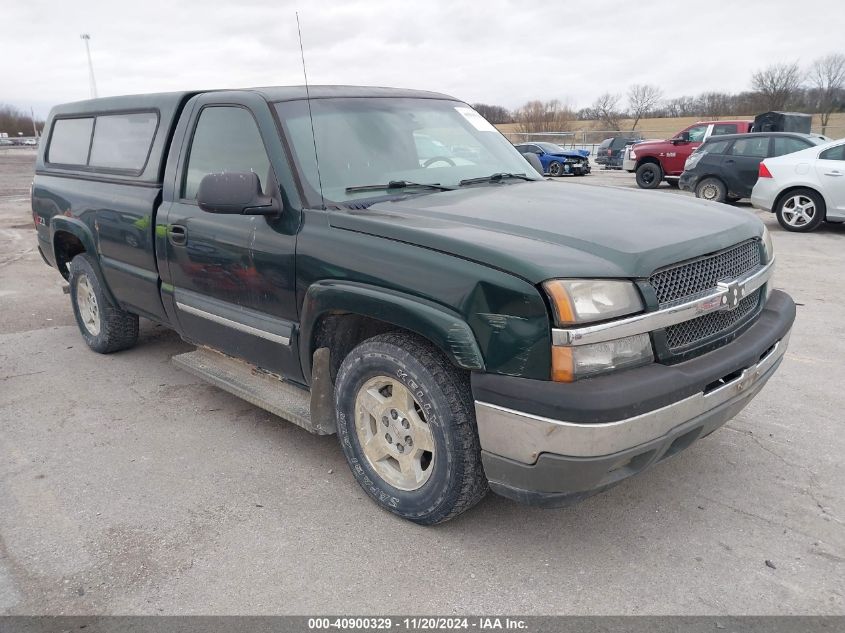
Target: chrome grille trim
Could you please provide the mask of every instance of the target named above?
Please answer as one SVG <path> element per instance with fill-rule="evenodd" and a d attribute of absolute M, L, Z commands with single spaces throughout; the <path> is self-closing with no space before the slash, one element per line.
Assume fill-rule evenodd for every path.
<path fill-rule="evenodd" d="M 760 298 L 760 290 L 742 299 L 734 310 L 712 312 L 696 318 L 666 328 L 667 345 L 673 352 L 728 331 L 741 323 L 755 311 L 759 304 Z"/>
<path fill-rule="evenodd" d="M 649 279 L 661 308 L 684 301 L 716 286 L 723 287 L 725 280 L 734 280 L 760 265 L 761 253 L 759 239 L 749 239 L 722 251 L 656 271 Z M 668 348 L 673 353 L 713 338 L 738 326 L 756 312 L 760 299 L 758 293 L 733 302 L 734 310 L 702 316 L 667 328 L 666 333 Z"/>
<path fill-rule="evenodd" d="M 734 304 L 737 309 L 740 302 L 766 284 L 773 272 L 774 258 L 766 264 L 759 266 L 729 284 L 721 284 L 714 290 L 690 300 L 674 304 L 659 310 L 604 323 L 574 328 L 561 329 L 557 328 L 552 330 L 553 344 L 557 346 L 574 346 L 592 344 L 662 329 L 712 313 L 720 311 L 730 311 L 729 306 Z M 736 303 L 731 300 L 731 296 L 735 297 Z"/>

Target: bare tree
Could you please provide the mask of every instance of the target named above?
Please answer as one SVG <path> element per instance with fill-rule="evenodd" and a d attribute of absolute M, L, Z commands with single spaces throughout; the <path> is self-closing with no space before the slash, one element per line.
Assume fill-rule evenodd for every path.
<path fill-rule="evenodd" d="M 619 110 L 620 95 L 608 93 L 604 93 L 595 100 L 591 107 L 594 118 L 599 120 L 600 124 L 608 130 L 620 130 L 620 119 L 622 114 Z"/>
<path fill-rule="evenodd" d="M 763 107 L 769 110 L 784 110 L 793 99 L 800 87 L 802 82 L 801 72 L 797 62 L 789 64 L 776 64 L 755 72 L 752 76 L 752 87 L 760 94 Z"/>
<path fill-rule="evenodd" d="M 684 117 L 694 115 L 695 99 L 689 96 L 683 96 L 670 99 L 666 102 L 665 109 L 669 117 Z"/>
<path fill-rule="evenodd" d="M 509 110 L 501 106 L 480 103 L 476 103 L 471 106 L 481 115 L 490 122 L 495 124 L 508 123 L 513 122 L 513 117 Z"/>
<path fill-rule="evenodd" d="M 725 93 L 715 92 L 705 92 L 698 98 L 699 106 L 699 115 L 716 118 L 730 114 L 731 106 L 731 96 Z"/>
<path fill-rule="evenodd" d="M 28 114 L 13 106 L 4 104 L 0 104 L 0 132 L 6 133 L 11 137 L 15 137 L 19 135 L 31 136 L 34 130 L 32 117 Z M 43 129 L 44 122 L 36 119 L 35 124 L 39 130 Z"/>
<path fill-rule="evenodd" d="M 831 54 L 815 60 L 809 70 L 809 81 L 815 90 L 817 98 L 817 110 L 820 115 L 822 128 L 821 132 L 824 136 L 832 112 L 836 109 L 837 103 L 843 100 L 843 87 L 845 87 L 845 54 Z"/>
<path fill-rule="evenodd" d="M 517 124 L 517 131 L 526 133 L 539 132 L 561 132 L 570 130 L 571 122 L 575 118 L 575 114 L 569 105 L 558 100 L 553 100 L 544 102 L 537 100 L 527 103 L 513 113 L 513 119 Z"/>
<path fill-rule="evenodd" d="M 627 94 L 630 114 L 634 119 L 631 128 L 634 131 L 639 121 L 653 111 L 662 97 L 662 91 L 657 86 L 644 84 L 635 84 L 630 87 Z"/>

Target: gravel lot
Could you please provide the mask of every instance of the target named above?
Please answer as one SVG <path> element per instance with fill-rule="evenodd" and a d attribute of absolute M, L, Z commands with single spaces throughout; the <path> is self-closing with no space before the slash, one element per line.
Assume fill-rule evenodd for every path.
<path fill-rule="evenodd" d="M 334 437 L 315 437 L 172 367 L 168 359 L 189 347 L 163 327 L 142 323 L 143 341 L 133 350 L 105 357 L 88 351 L 77 331 L 59 273 L 44 265 L 36 249 L 27 196 L 35 153 L 29 150 L 0 151 L 0 614 L 284 613 L 759 614 L 845 614 L 845 512 L 843 359 L 845 355 L 845 283 L 845 225 L 828 226 L 811 235 L 785 234 L 769 214 L 759 214 L 772 231 L 779 262 L 776 283 L 799 302 L 798 318 L 786 360 L 760 397 L 723 429 L 650 471 L 575 507 L 558 510 L 530 509 L 492 495 L 468 514 L 437 528 L 416 527 L 377 509 L 353 481 Z M 634 186 L 631 174 L 596 170 L 592 176 L 562 180 L 560 186 Z"/>

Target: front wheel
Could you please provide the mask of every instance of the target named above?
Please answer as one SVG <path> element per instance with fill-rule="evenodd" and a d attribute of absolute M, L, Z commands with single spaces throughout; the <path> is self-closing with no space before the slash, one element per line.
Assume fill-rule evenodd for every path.
<path fill-rule="evenodd" d="M 549 165 L 548 171 L 550 176 L 558 177 L 563 174 L 563 169 L 561 163 L 557 161 L 552 161 Z"/>
<path fill-rule="evenodd" d="M 663 172 L 660 166 L 654 163 L 645 163 L 636 169 L 636 182 L 639 187 L 645 189 L 653 189 L 659 186 L 663 178 Z"/>
<path fill-rule="evenodd" d="M 825 206 L 823 198 L 815 191 L 808 189 L 799 189 L 788 193 L 779 200 L 775 210 L 778 221 L 785 230 L 795 232 L 808 232 L 817 228 L 825 218 Z"/>
<path fill-rule="evenodd" d="M 419 524 L 432 525 L 451 519 L 476 504 L 488 490 L 481 462 L 480 449 L 468 376 L 457 369 L 430 343 L 413 335 L 389 332 L 361 343 L 345 358 L 338 372 L 335 391 L 338 435 L 343 452 L 358 483 L 377 504 L 395 514 Z"/>

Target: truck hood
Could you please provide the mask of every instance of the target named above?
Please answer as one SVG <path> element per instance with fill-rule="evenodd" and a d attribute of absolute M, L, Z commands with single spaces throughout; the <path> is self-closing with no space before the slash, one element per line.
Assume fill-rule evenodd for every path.
<path fill-rule="evenodd" d="M 747 211 L 674 194 L 543 181 L 508 184 L 492 184 L 377 203 L 366 209 L 331 211 L 330 222 L 333 227 L 404 242 L 478 262 L 513 274 L 536 284 L 553 277 L 644 278 L 660 267 L 712 252 L 762 234 L 762 223 Z"/>
<path fill-rule="evenodd" d="M 645 149 L 656 146 L 666 144 L 671 144 L 671 141 L 668 139 L 650 139 L 648 140 L 641 141 L 633 145 L 633 148 L 635 151 L 641 149 L 639 148 Z"/>

